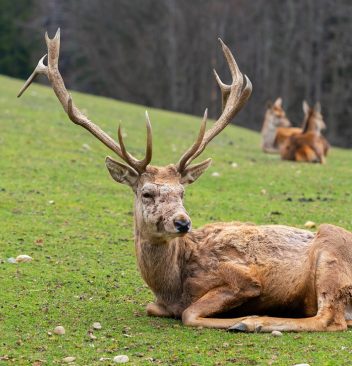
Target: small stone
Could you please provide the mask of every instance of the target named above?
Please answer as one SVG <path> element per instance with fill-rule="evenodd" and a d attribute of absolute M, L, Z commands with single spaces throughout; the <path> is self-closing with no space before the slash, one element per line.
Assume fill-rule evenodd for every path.
<path fill-rule="evenodd" d="M 70 356 L 64 358 L 61 360 L 65 363 L 70 363 L 75 361 L 76 359 L 76 357 Z"/>
<path fill-rule="evenodd" d="M 312 221 L 308 221 L 303 225 L 307 228 L 312 228 L 316 227 L 316 223 Z"/>
<path fill-rule="evenodd" d="M 65 328 L 62 326 L 59 326 L 55 327 L 53 332 L 58 335 L 64 335 L 65 333 Z"/>
<path fill-rule="evenodd" d="M 262 195 L 266 195 L 267 194 L 267 190 L 266 189 L 262 189 L 261 192 Z"/>
<path fill-rule="evenodd" d="M 85 150 L 90 151 L 91 149 L 91 147 L 87 144 L 86 143 L 82 145 L 82 148 Z"/>
<path fill-rule="evenodd" d="M 214 177 L 218 177 L 221 175 L 217 172 L 213 172 L 211 175 Z"/>
<path fill-rule="evenodd" d="M 229 347 L 229 343 L 228 342 L 224 342 L 223 345 L 224 348 L 228 348 Z"/>
<path fill-rule="evenodd" d="M 111 360 L 111 358 L 103 357 L 102 357 L 98 360 L 101 361 L 107 361 Z"/>
<path fill-rule="evenodd" d="M 33 258 L 28 255 L 21 255 L 17 256 L 15 260 L 16 260 L 17 263 L 22 263 L 29 262 L 33 260 Z"/>
<path fill-rule="evenodd" d="M 283 335 L 282 332 L 275 330 L 271 332 L 272 336 L 277 337 L 281 337 Z"/>
<path fill-rule="evenodd" d="M 113 358 L 113 362 L 116 363 L 125 363 L 129 362 L 129 357 L 126 355 L 118 355 Z"/>
<path fill-rule="evenodd" d="M 43 365 L 43 361 L 41 360 L 37 360 L 33 362 L 31 366 L 42 366 Z"/>
<path fill-rule="evenodd" d="M 232 168 L 237 168 L 238 166 L 239 165 L 235 162 L 234 161 L 231 165 Z"/>
<path fill-rule="evenodd" d="M 100 323 L 101 322 L 94 322 L 92 326 L 94 328 L 92 329 L 98 330 L 102 329 L 102 327 Z"/>
<path fill-rule="evenodd" d="M 54 200 L 50 200 L 49 199 L 48 204 L 52 205 L 56 203 L 55 202 Z"/>
<path fill-rule="evenodd" d="M 92 331 L 88 331 L 88 335 L 89 339 L 94 340 L 98 339 L 97 338 L 93 333 Z"/>
<path fill-rule="evenodd" d="M 11 257 L 7 259 L 7 262 L 13 264 L 17 263 L 15 258 Z"/>

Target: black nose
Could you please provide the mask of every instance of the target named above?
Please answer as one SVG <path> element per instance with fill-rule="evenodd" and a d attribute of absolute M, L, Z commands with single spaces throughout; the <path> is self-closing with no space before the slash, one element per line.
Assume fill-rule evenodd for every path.
<path fill-rule="evenodd" d="M 174 224 L 177 231 L 181 233 L 185 233 L 189 231 L 190 229 L 191 224 L 190 220 L 182 219 L 178 220 L 174 220 Z"/>

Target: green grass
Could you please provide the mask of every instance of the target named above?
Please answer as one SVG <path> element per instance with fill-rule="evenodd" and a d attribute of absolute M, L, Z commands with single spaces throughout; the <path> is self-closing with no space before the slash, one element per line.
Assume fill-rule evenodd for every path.
<path fill-rule="evenodd" d="M 112 357 L 119 354 L 127 354 L 132 365 L 160 364 L 165 365 L 291 365 L 304 362 L 313 365 L 350 365 L 352 361 L 352 332 L 285 334 L 278 339 L 266 334 L 231 334 L 221 330 L 187 329 L 180 321 L 146 317 L 144 308 L 153 296 L 141 279 L 135 262 L 133 239 L 132 195 L 128 187 L 115 184 L 104 165 L 104 156 L 111 153 L 84 130 L 70 123 L 50 89 L 34 84 L 21 99 L 15 98 L 22 81 L 0 77 L 0 356 L 8 355 L 8 361 L 0 360 L 0 365 L 32 365 L 38 359 L 45 365 L 60 365 L 64 356 L 76 356 L 76 365 L 110 365 L 110 361 L 98 361 L 102 357 Z M 243 129 L 229 126 L 208 148 L 202 157 L 213 157 L 213 165 L 198 182 L 188 188 L 185 202 L 195 227 L 214 221 L 241 220 L 261 224 L 275 223 L 303 227 L 306 221 L 333 223 L 352 230 L 352 193 L 351 188 L 352 166 L 352 151 L 333 148 L 326 165 L 298 164 L 280 161 L 278 157 L 261 154 L 259 134 Z M 133 154 L 142 155 L 145 146 L 144 107 L 81 94 L 73 93 L 76 103 L 108 132 L 116 136 L 116 124 L 121 120 L 128 135 L 126 141 Z M 197 134 L 200 118 L 150 109 L 154 138 L 154 165 L 161 165 L 176 161 Z M 29 254 L 35 259 L 31 263 L 9 264 L 6 259 L 20 254 Z M 100 321 L 103 329 L 94 333 L 98 338 L 92 342 L 86 334 L 94 321 Z M 59 323 L 67 329 L 65 336 L 47 335 Z M 238 163 L 237 169 L 231 166 L 232 161 Z M 219 177 L 211 176 L 218 171 Z"/>

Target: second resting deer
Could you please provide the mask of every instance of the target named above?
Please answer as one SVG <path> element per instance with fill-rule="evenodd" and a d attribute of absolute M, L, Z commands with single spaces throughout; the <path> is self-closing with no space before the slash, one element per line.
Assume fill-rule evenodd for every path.
<path fill-rule="evenodd" d="M 195 164 L 190 163 L 204 151 L 209 142 L 220 133 L 247 101 L 252 89 L 249 79 L 241 73 L 229 49 L 220 41 L 233 78 L 231 85 L 224 84 L 216 74 L 225 102 L 223 112 L 210 129 L 206 132 L 206 113 L 195 143 L 181 157 L 177 163 L 161 167 L 150 165 L 152 154 L 152 136 L 150 123 L 147 116 L 147 145 L 145 157 L 141 160 L 134 158 L 126 149 L 119 128 L 118 143 L 87 118 L 74 104 L 66 89 L 58 68 L 60 34 L 58 31 L 52 40 L 46 35 L 48 51 L 48 66 L 44 65 L 43 58 L 18 95 L 28 87 L 38 73 L 47 76 L 61 104 L 71 120 L 86 129 L 121 158 L 125 163 L 119 162 L 110 157 L 106 157 L 106 165 L 113 179 L 130 187 L 134 196 L 134 222 L 135 244 L 138 265 L 143 278 L 155 295 L 155 301 L 147 306 L 147 313 L 152 316 L 181 318 L 185 325 L 215 328 L 228 328 L 235 331 L 332 331 L 345 330 L 352 320 L 352 233 L 332 225 L 322 225 L 316 233 L 281 225 L 255 225 L 235 222 L 210 224 L 192 231 L 191 220 L 183 205 L 183 198 L 185 186 L 194 182 L 210 165 L 211 159 Z"/>
<path fill-rule="evenodd" d="M 296 131 L 298 128 L 291 127 L 291 123 L 287 117 L 282 105 L 282 98 L 280 97 L 275 100 L 274 104 L 268 103 L 265 113 L 261 132 L 262 142 L 262 150 L 267 153 L 280 153 L 276 142 L 276 138 L 278 129 L 281 129 L 285 131 Z"/>
<path fill-rule="evenodd" d="M 287 131 L 283 128 L 279 128 L 276 135 L 275 144 L 279 149 L 282 160 L 291 160 L 301 162 L 324 163 L 330 146 L 328 142 L 321 132 L 326 128 L 326 126 L 321 113 L 321 107 L 319 102 L 311 109 L 308 104 L 305 100 L 303 103 L 304 119 L 302 130 L 297 132 Z"/>

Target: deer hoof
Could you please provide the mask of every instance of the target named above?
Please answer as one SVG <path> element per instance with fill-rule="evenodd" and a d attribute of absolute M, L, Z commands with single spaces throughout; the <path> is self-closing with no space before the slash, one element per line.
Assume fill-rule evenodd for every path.
<path fill-rule="evenodd" d="M 244 323 L 238 323 L 228 328 L 227 330 L 233 332 L 247 332 L 249 330 L 246 324 Z"/>

